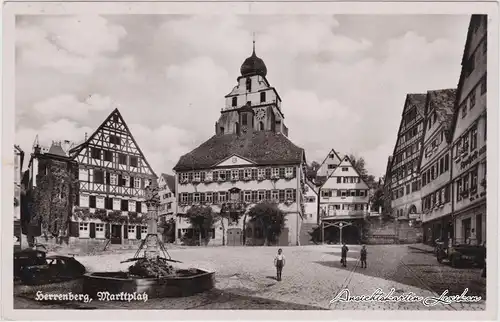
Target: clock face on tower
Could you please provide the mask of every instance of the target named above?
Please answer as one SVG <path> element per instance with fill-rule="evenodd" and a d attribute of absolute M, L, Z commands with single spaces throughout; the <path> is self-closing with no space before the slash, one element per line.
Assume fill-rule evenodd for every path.
<path fill-rule="evenodd" d="M 264 119 L 266 115 L 266 111 L 263 109 L 259 109 L 256 113 L 256 119 L 259 120 L 259 121 Z"/>

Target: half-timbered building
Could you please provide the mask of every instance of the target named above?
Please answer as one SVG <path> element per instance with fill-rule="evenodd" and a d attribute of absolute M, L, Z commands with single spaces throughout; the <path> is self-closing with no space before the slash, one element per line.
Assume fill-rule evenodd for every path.
<path fill-rule="evenodd" d="M 363 220 L 370 215 L 370 188 L 355 168 L 348 156 L 344 156 L 334 171 L 332 171 L 324 184 L 320 187 L 319 202 L 319 213 L 321 224 L 326 227 L 323 240 L 337 243 L 341 241 L 340 230 L 341 228 L 344 234 L 342 240 L 348 243 L 358 243 L 362 241 L 362 230 Z"/>
<path fill-rule="evenodd" d="M 216 212 L 226 211 L 239 214 L 241 220 L 224 219 L 214 225 L 211 244 L 222 244 L 225 238 L 227 245 L 238 245 L 244 242 L 256 244 L 263 242 L 262 230 L 258 227 L 252 227 L 245 215 L 253 205 L 266 200 L 275 201 L 286 214 L 286 229 L 281 233 L 279 245 L 297 245 L 299 241 L 299 232 L 304 213 L 303 206 L 303 192 L 305 185 L 305 151 L 288 140 L 288 129 L 285 125 L 280 98 L 275 88 L 271 86 L 266 77 L 267 69 L 263 61 L 255 55 L 255 47 L 251 57 L 247 58 L 241 67 L 241 75 L 237 79 L 238 84 L 226 97 L 226 106 L 222 109 L 220 117 L 215 126 L 215 135 L 187 154 L 181 157 L 174 169 L 176 176 L 177 213 L 182 214 L 187 212 L 191 206 L 201 204 L 209 205 Z M 190 229 L 185 220 L 180 219 L 177 235 L 178 239 Z"/>
<path fill-rule="evenodd" d="M 79 169 L 79 197 L 71 219 L 70 230 L 71 236 L 81 239 L 110 239 L 112 243 L 118 244 L 134 242 L 143 238 L 148 233 L 144 215 L 148 212 L 144 202 L 146 186 L 150 184 L 151 180 L 156 180 L 156 175 L 143 154 L 119 111 L 115 109 L 86 141 L 68 151 L 71 158 L 77 161 Z"/>
<path fill-rule="evenodd" d="M 429 244 L 434 244 L 436 239 L 446 240 L 453 236 L 451 190 L 451 165 L 450 146 L 452 133 L 451 124 L 455 109 L 455 103 L 456 89 L 444 89 L 440 90 L 428 91 L 426 103 L 426 114 L 424 126 L 424 132 L 423 151 L 420 162 L 422 205 L 423 242 Z"/>

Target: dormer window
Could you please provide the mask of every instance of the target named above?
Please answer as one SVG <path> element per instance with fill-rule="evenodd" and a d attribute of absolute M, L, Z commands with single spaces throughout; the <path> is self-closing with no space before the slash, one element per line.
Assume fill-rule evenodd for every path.
<path fill-rule="evenodd" d="M 237 97 L 233 97 L 232 100 L 232 107 L 236 107 L 237 105 Z"/>

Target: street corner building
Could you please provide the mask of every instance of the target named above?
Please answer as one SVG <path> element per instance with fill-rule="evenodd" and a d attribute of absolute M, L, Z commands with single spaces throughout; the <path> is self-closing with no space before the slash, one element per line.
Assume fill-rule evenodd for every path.
<path fill-rule="evenodd" d="M 269 201 L 278 203 L 279 207 L 286 215 L 285 227 L 278 239 L 278 245 L 300 245 L 299 230 L 304 219 L 305 165 L 305 151 L 288 140 L 288 129 L 285 125 L 281 99 L 276 90 L 266 78 L 267 68 L 263 60 L 256 56 L 254 43 L 253 53 L 241 66 L 241 75 L 237 79 L 237 84 L 225 98 L 226 103 L 215 126 L 215 135 L 190 152 L 182 156 L 174 168 L 175 174 L 175 192 L 177 196 L 177 215 L 184 214 L 194 205 L 208 205 L 217 213 L 226 212 L 234 215 L 217 222 L 213 227 L 210 244 L 223 244 L 225 239 L 227 245 L 263 245 L 264 241 L 262 228 L 256 223 L 250 222 L 245 214 L 258 202 Z M 193 233 L 184 217 L 178 219 L 175 239 L 180 240 L 183 235 Z M 242 218 L 242 220 L 234 220 L 230 218 Z"/>
<path fill-rule="evenodd" d="M 452 153 L 451 179 L 453 184 L 454 239 L 459 243 L 480 244 L 486 242 L 486 195 L 487 167 L 486 163 L 487 115 L 486 105 L 487 101 L 487 15 L 473 15 L 470 23 L 462 61 L 462 67 L 457 92 L 457 110 L 453 119 L 453 137 L 450 149 Z"/>
<path fill-rule="evenodd" d="M 65 211 L 69 220 L 68 224 L 62 220 L 53 220 L 61 231 L 58 235 L 68 236 L 68 243 L 100 247 L 110 242 L 114 244 L 136 244 L 147 235 L 145 189 L 152 181 L 158 179 L 141 151 L 119 111 L 115 109 L 93 133 L 79 144 L 67 141 L 61 142 L 53 142 L 52 146 L 48 149 L 35 142 L 28 170 L 30 191 L 44 192 L 49 199 L 48 208 L 34 208 L 37 217 L 47 217 L 47 213 L 57 213 L 51 207 L 64 203 L 64 211 L 57 209 L 63 219 Z M 67 196 L 64 189 L 55 185 L 58 177 L 66 175 L 71 173 L 67 181 L 71 194 Z"/>

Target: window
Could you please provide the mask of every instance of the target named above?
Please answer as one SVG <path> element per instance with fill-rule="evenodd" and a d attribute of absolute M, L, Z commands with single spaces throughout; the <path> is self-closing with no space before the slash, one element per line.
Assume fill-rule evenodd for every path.
<path fill-rule="evenodd" d="M 116 174 L 110 174 L 110 184 L 113 185 L 117 185 L 118 181 L 118 175 Z"/>
<path fill-rule="evenodd" d="M 104 150 L 104 159 L 105 161 L 109 161 L 112 162 L 113 160 L 113 152 L 108 150 Z"/>
<path fill-rule="evenodd" d="M 481 95 L 484 95 L 486 93 L 487 89 L 487 78 L 486 76 L 482 79 L 481 84 Z"/>
<path fill-rule="evenodd" d="M 83 195 L 83 194 L 79 196 L 79 206 L 84 207 L 89 207 L 89 196 L 87 195 Z"/>
<path fill-rule="evenodd" d="M 123 211 L 128 211 L 128 200 L 123 200 L 122 198 L 121 203 L 121 205 L 120 210 Z"/>
<path fill-rule="evenodd" d="M 464 118 L 467 114 L 467 106 L 466 102 L 463 102 L 460 108 L 462 112 L 462 118 Z"/>
<path fill-rule="evenodd" d="M 292 167 L 288 167 L 286 168 L 285 169 L 285 176 L 289 178 L 293 176 L 294 168 Z"/>
<path fill-rule="evenodd" d="M 219 192 L 219 202 L 226 202 L 227 198 L 227 193 L 225 192 Z"/>
<path fill-rule="evenodd" d="M 259 168 L 258 171 L 258 177 L 262 179 L 266 178 L 265 177 L 265 169 L 263 168 Z"/>
<path fill-rule="evenodd" d="M 128 237 L 128 239 L 136 239 L 136 226 L 129 225 L 127 229 Z"/>
<path fill-rule="evenodd" d="M 96 208 L 103 209 L 105 208 L 104 201 L 105 200 L 104 197 L 96 197 Z"/>
<path fill-rule="evenodd" d="M 445 172 L 449 170 L 449 154 L 446 154 L 444 158 L 444 170 Z"/>
<path fill-rule="evenodd" d="M 471 91 L 469 99 L 469 104 L 471 110 L 475 105 L 476 103 L 476 88 L 475 88 Z"/>
<path fill-rule="evenodd" d="M 471 172 L 471 193 L 473 193 L 477 192 L 478 174 L 478 169 L 476 166 Z"/>
<path fill-rule="evenodd" d="M 249 76 L 246 80 L 246 90 L 249 92 L 253 91 L 252 90 L 252 86 L 251 79 Z"/>
<path fill-rule="evenodd" d="M 252 177 L 252 172 L 251 170 L 253 169 L 244 169 L 244 178 L 247 179 L 251 179 Z"/>
<path fill-rule="evenodd" d="M 193 196 L 193 202 L 197 204 L 198 203 L 200 203 L 200 193 L 194 193 Z"/>
<path fill-rule="evenodd" d="M 237 105 L 237 97 L 233 97 L 232 100 L 232 107 L 236 107 Z"/>
<path fill-rule="evenodd" d="M 134 167 L 138 167 L 138 157 L 134 156 L 130 156 L 130 166 Z"/>
<path fill-rule="evenodd" d="M 262 103 L 266 101 L 266 92 L 261 92 L 260 95 L 260 102 Z"/>
<path fill-rule="evenodd" d="M 330 190 L 324 189 L 326 190 L 323 190 L 321 191 L 322 195 L 323 198 L 327 198 L 332 197 L 332 191 Z"/>
<path fill-rule="evenodd" d="M 271 200 L 276 201 L 280 200 L 279 199 L 279 191 L 277 190 L 272 190 L 271 195 Z"/>
<path fill-rule="evenodd" d="M 463 178 L 463 188 L 464 194 L 468 196 L 469 188 L 469 176 L 467 173 Z"/>
<path fill-rule="evenodd" d="M 336 167 L 336 165 L 330 164 L 326 166 L 329 168 L 327 169 L 335 169 Z"/>
<path fill-rule="evenodd" d="M 89 237 L 89 223 L 87 222 L 79 222 L 79 237 Z"/>
<path fill-rule="evenodd" d="M 265 195 L 266 191 L 262 190 L 259 190 L 258 193 L 258 200 L 259 202 L 265 200 Z"/>
<path fill-rule="evenodd" d="M 101 158 L 101 150 L 97 148 L 91 148 L 91 156 L 92 158 L 100 160 Z"/>
<path fill-rule="evenodd" d="M 96 223 L 95 226 L 96 235 L 94 236 L 97 238 L 105 238 L 104 225 L 103 223 Z"/>
<path fill-rule="evenodd" d="M 198 182 L 200 182 L 201 178 L 200 172 L 194 172 L 193 175 L 193 181 Z"/>
<path fill-rule="evenodd" d="M 279 168 L 272 168 L 272 176 L 275 177 L 279 177 Z"/>
<path fill-rule="evenodd" d="M 128 211 L 133 212 L 136 210 L 136 201 L 132 200 L 130 200 L 129 203 L 128 207 Z"/>
<path fill-rule="evenodd" d="M 207 192 L 205 195 L 205 199 L 207 203 L 213 203 L 213 196 L 212 192 Z"/>
<path fill-rule="evenodd" d="M 119 164 L 121 164 L 126 165 L 127 163 L 127 156 L 125 154 L 121 154 L 120 152 L 118 160 Z"/>
<path fill-rule="evenodd" d="M 237 170 L 232 170 L 231 173 L 231 179 L 234 181 L 238 180 L 239 175 L 239 171 Z"/>
<path fill-rule="evenodd" d="M 470 146 L 471 151 L 475 150 L 477 147 L 477 125 L 475 125 L 471 130 L 471 148 Z"/>
<path fill-rule="evenodd" d="M 218 176 L 219 174 L 219 181 L 226 181 L 227 178 L 226 173 L 225 171 L 219 171 Z"/>
<path fill-rule="evenodd" d="M 94 183 L 104 184 L 104 172 L 101 170 L 94 170 Z"/>
<path fill-rule="evenodd" d="M 464 136 L 463 141 L 463 148 L 466 153 L 469 151 L 469 137 L 468 133 Z"/>
<path fill-rule="evenodd" d="M 109 138 L 109 143 L 117 145 L 120 145 L 121 144 L 121 140 L 120 137 L 119 137 L 115 135 L 110 135 Z"/>
<path fill-rule="evenodd" d="M 136 211 L 137 213 L 141 213 L 143 212 L 142 210 L 142 206 L 143 206 L 142 202 L 136 202 Z"/>
<path fill-rule="evenodd" d="M 251 202 L 251 198 L 252 196 L 251 191 L 244 191 L 244 201 L 247 202 Z"/>
<path fill-rule="evenodd" d="M 148 233 L 148 227 L 146 226 L 141 226 L 141 234 L 143 235 Z"/>
<path fill-rule="evenodd" d="M 444 171 L 444 158 L 441 158 L 439 162 L 439 175 L 441 175 Z"/>
<path fill-rule="evenodd" d="M 220 127 L 220 134 L 224 134 L 224 127 Z"/>
<path fill-rule="evenodd" d="M 134 187 L 137 188 L 141 188 L 141 178 L 136 178 L 138 177 L 134 178 Z"/>

